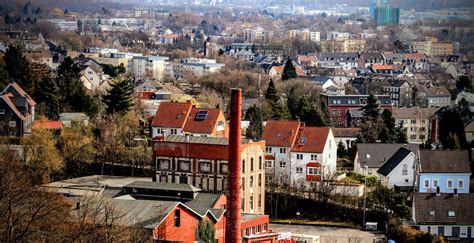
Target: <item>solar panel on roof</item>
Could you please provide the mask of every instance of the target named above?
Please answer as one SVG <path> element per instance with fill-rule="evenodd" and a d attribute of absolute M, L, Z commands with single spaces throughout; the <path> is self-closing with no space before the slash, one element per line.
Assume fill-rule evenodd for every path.
<path fill-rule="evenodd" d="M 196 115 L 195 119 L 200 120 L 204 120 L 206 119 L 208 115 L 208 111 L 206 110 L 201 110 L 203 111 L 199 111 Z"/>

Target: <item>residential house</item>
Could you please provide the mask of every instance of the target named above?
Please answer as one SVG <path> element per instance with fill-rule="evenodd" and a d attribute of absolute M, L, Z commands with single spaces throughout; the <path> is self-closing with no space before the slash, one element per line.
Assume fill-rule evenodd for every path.
<path fill-rule="evenodd" d="M 360 128 L 361 123 L 362 124 L 364 116 L 363 114 L 363 110 L 359 108 L 351 108 L 347 110 L 346 119 L 347 117 L 347 127 L 350 128 Z M 341 128 L 342 126 L 343 125 L 338 122 L 338 123 L 333 126 L 335 126 Z"/>
<path fill-rule="evenodd" d="M 358 66 L 361 67 L 370 67 L 374 64 L 385 64 L 384 56 L 379 52 L 361 52 L 360 54 Z"/>
<path fill-rule="evenodd" d="M 433 132 L 436 127 L 437 122 L 438 118 L 436 114 L 440 108 L 430 107 L 423 108 L 419 107 L 392 107 L 392 114 L 397 124 L 403 127 L 407 134 L 408 143 L 421 144 L 427 141 L 435 141 L 438 138 L 432 137 Z"/>
<path fill-rule="evenodd" d="M 419 145 L 413 144 L 387 144 L 377 143 L 373 144 L 357 143 L 357 152 L 354 161 L 354 172 L 371 176 L 380 177 L 380 176 L 377 172 L 400 148 L 405 147 L 411 151 L 416 155 L 419 147 Z M 367 168 L 364 167 L 367 166 Z"/>
<path fill-rule="evenodd" d="M 299 39 L 303 41 L 319 42 L 320 40 L 320 32 L 311 31 L 308 29 L 304 29 L 300 30 L 290 30 L 289 33 L 289 38 L 292 39 Z"/>
<path fill-rule="evenodd" d="M 35 50 L 27 50 L 29 51 L 25 52 L 25 56 L 29 61 L 34 63 L 43 64 L 49 67 L 50 68 L 54 69 L 55 67 L 53 64 L 53 57 L 51 53 L 48 49 L 39 49 Z"/>
<path fill-rule="evenodd" d="M 424 232 L 426 232 L 436 236 L 443 236 L 445 240 L 456 242 L 469 242 L 473 240 L 474 236 L 474 209 L 474 194 L 459 194 L 455 196 L 452 194 L 439 194 L 435 195 L 432 193 L 414 193 L 413 197 L 412 214 L 412 219 L 417 228 Z"/>
<path fill-rule="evenodd" d="M 412 92 L 412 87 L 409 81 L 404 79 L 398 78 L 394 79 L 390 78 L 384 82 L 384 84 L 382 87 L 382 93 L 390 96 L 392 101 L 392 105 L 395 107 L 399 106 L 403 106 L 411 104 L 412 96 L 413 96 Z"/>
<path fill-rule="evenodd" d="M 415 166 L 416 156 L 415 152 L 406 147 L 400 147 L 377 171 L 382 185 L 391 188 L 396 188 L 408 191 L 412 189 L 414 185 L 415 177 Z"/>
<path fill-rule="evenodd" d="M 365 50 L 366 44 L 366 40 L 364 39 L 347 39 L 343 40 L 325 40 L 320 42 L 321 51 L 324 52 L 361 52 Z"/>
<path fill-rule="evenodd" d="M 289 184 L 296 187 L 303 188 L 308 188 L 316 186 L 319 182 L 328 180 L 332 177 L 336 170 L 337 146 L 334 136 L 330 127 L 306 127 L 298 121 L 267 121 L 262 138 L 267 143 L 266 152 L 266 171 L 268 178 L 267 182 L 274 181 L 281 184 Z"/>
<path fill-rule="evenodd" d="M 333 127 L 332 130 L 333 131 L 336 143 L 338 146 L 341 142 L 345 147 L 347 149 L 349 149 L 353 147 L 356 142 L 358 137 L 360 133 L 360 129 L 358 128 L 343 128 Z"/>
<path fill-rule="evenodd" d="M 461 150 L 445 150 L 441 151 L 425 150 L 420 150 L 419 155 L 419 164 L 417 170 L 418 193 L 456 193 L 460 194 L 465 193 L 469 193 L 470 185 L 470 178 L 471 174 L 470 163 L 467 151 Z"/>
<path fill-rule="evenodd" d="M 173 102 L 164 102 L 160 104 L 151 124 L 151 134 L 153 139 L 160 139 L 169 135 L 183 135 L 188 134 L 192 136 L 209 137 L 228 137 L 228 126 L 222 110 L 215 108 L 197 108 L 190 102 L 183 103 Z"/>
<path fill-rule="evenodd" d="M 149 79 L 162 80 L 167 70 L 168 66 L 168 62 L 169 58 L 162 56 L 134 56 L 132 60 L 132 73 L 135 78 L 140 79 L 144 79 L 148 78 Z"/>
<path fill-rule="evenodd" d="M 281 76 L 283 73 L 284 69 L 284 65 L 280 66 L 272 66 L 268 74 L 273 77 L 281 77 Z M 297 76 L 305 76 L 305 72 L 304 71 L 301 67 L 295 66 L 295 69 Z"/>
<path fill-rule="evenodd" d="M 218 71 L 224 68 L 225 64 L 220 63 L 216 63 L 216 59 L 195 58 L 185 58 L 181 60 L 180 64 L 186 69 L 191 71 L 195 74 L 198 75 L 202 75 L 208 73 L 213 73 Z"/>
<path fill-rule="evenodd" d="M 313 54 L 310 54 L 306 55 L 297 55 L 296 60 L 297 64 L 305 68 L 310 67 L 315 67 L 317 64 L 316 56 Z"/>
<path fill-rule="evenodd" d="M 367 102 L 369 95 L 323 95 L 323 100 L 326 104 L 330 115 L 331 123 L 336 127 L 348 127 L 349 125 L 347 121 L 347 114 L 349 109 L 359 109 L 363 107 Z M 386 95 L 376 95 L 379 102 L 380 109 L 391 109 L 392 106 L 390 97 Z"/>
<path fill-rule="evenodd" d="M 162 140 L 154 142 L 154 158 L 156 170 L 156 181 L 163 182 L 181 184 L 189 184 L 211 193 L 225 193 L 227 190 L 228 166 L 228 158 L 229 142 L 227 138 L 186 136 L 172 135 L 167 135 Z M 246 139 L 242 140 L 241 150 L 242 182 L 241 186 L 242 192 L 242 213 L 263 214 L 265 205 L 265 170 L 264 159 L 265 141 L 254 142 Z"/>
<path fill-rule="evenodd" d="M 387 64 L 372 64 L 371 67 L 374 72 L 375 73 L 381 75 L 389 75 L 391 76 L 397 74 L 397 71 L 393 65 Z"/>
<path fill-rule="evenodd" d="M 334 82 L 335 82 L 340 85 L 344 85 L 350 81 L 352 79 L 356 78 L 357 76 L 357 74 L 355 70 L 333 69 L 333 71 L 331 75 L 330 76 Z"/>
<path fill-rule="evenodd" d="M 440 107 L 451 106 L 451 94 L 448 89 L 444 86 L 431 86 L 427 88 L 426 88 L 424 92 L 426 93 L 426 99 L 428 107 Z"/>
<path fill-rule="evenodd" d="M 405 64 L 409 65 L 413 68 L 418 71 L 425 71 L 429 69 L 428 59 L 425 54 L 421 53 L 407 53 L 403 54 L 403 59 Z"/>
<path fill-rule="evenodd" d="M 423 53 L 428 56 L 440 56 L 453 55 L 454 53 L 454 43 L 450 42 L 441 42 L 437 40 L 439 39 L 432 37 L 425 37 L 425 40 L 414 40 L 412 43 L 411 47 L 413 52 L 416 52 Z"/>
<path fill-rule="evenodd" d="M 340 68 L 344 70 L 349 70 L 354 69 L 358 67 L 359 58 L 359 54 L 356 52 L 350 52 L 346 53 L 340 52 L 321 52 L 316 55 L 318 64 L 319 67 L 330 68 Z"/>
<path fill-rule="evenodd" d="M 468 143 L 474 140 L 474 121 L 469 122 L 464 128 L 466 139 Z"/>
<path fill-rule="evenodd" d="M 35 114 L 35 110 L 36 102 L 15 82 L 9 84 L 0 94 L 0 136 L 11 137 L 21 137 L 31 134 L 32 125 L 36 117 Z"/>

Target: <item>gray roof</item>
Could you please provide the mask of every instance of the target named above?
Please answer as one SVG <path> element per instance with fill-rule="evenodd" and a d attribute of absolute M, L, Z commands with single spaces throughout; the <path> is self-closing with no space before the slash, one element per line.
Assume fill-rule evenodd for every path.
<path fill-rule="evenodd" d="M 445 225 L 449 224 L 458 225 L 473 225 L 474 223 L 474 200 L 474 193 L 461 193 L 456 196 L 449 194 L 442 194 L 438 196 L 431 193 L 415 193 L 413 198 L 414 200 L 414 220 L 417 225 L 426 224 L 440 224 Z M 454 212 L 454 216 L 449 216 L 448 213 L 450 211 Z"/>
<path fill-rule="evenodd" d="M 348 109 L 348 112 L 352 118 L 362 118 L 363 116 L 363 110 L 362 110 L 358 108 L 354 108 L 352 109 Z"/>
<path fill-rule="evenodd" d="M 185 205 L 200 213 L 200 214 L 204 214 L 209 208 L 213 208 L 214 205 L 221 195 L 221 194 L 200 193 L 198 193 L 194 199 L 185 203 Z"/>
<path fill-rule="evenodd" d="M 198 192 L 202 190 L 189 184 L 166 183 L 159 182 L 137 181 L 135 181 L 131 183 L 124 186 L 124 188 L 135 188 L 154 189 L 158 190 L 177 191 L 194 192 Z"/>
<path fill-rule="evenodd" d="M 165 137 L 164 141 L 167 142 L 187 143 L 202 144 L 226 145 L 228 145 L 228 138 L 212 137 L 207 137 L 189 136 L 189 141 L 186 141 L 186 136 L 178 135 L 169 135 Z M 249 143 L 250 140 L 246 139 L 242 139 L 241 143 L 244 144 Z"/>
<path fill-rule="evenodd" d="M 385 176 L 389 175 L 393 169 L 395 169 L 412 151 L 404 147 L 401 147 L 390 158 L 390 159 L 379 168 L 377 172 L 382 175 Z"/>
<path fill-rule="evenodd" d="M 466 150 L 451 150 L 453 151 L 445 150 L 440 150 L 436 151 L 428 150 L 420 150 L 420 173 L 471 173 L 469 159 L 468 154 Z"/>
<path fill-rule="evenodd" d="M 357 144 L 358 154 L 358 161 L 361 167 L 366 166 L 370 168 L 378 168 L 382 167 L 384 163 L 396 153 L 401 147 L 405 146 L 405 144 L 388 144 L 376 143 L 372 144 L 366 143 L 361 144 Z M 407 148 L 414 152 L 416 154 L 420 146 L 416 144 L 406 144 Z"/>
<path fill-rule="evenodd" d="M 163 201 L 141 200 L 115 199 L 113 199 L 113 203 L 118 211 L 119 215 L 123 215 L 120 219 L 125 225 L 142 227 L 152 229 L 162 221 L 179 203 L 175 201 Z"/>
<path fill-rule="evenodd" d="M 325 53 L 319 53 L 315 56 L 317 56 L 318 61 L 334 61 L 353 62 L 357 62 L 359 57 L 359 54 L 356 52 L 339 53 L 335 52 L 327 52 Z"/>

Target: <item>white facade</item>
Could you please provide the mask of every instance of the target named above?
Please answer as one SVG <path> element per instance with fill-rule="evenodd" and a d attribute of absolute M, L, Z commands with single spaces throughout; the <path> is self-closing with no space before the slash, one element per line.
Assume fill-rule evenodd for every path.
<path fill-rule="evenodd" d="M 474 234 L 474 225 L 424 225 L 419 227 L 421 231 L 430 233 L 433 235 L 443 235 L 449 237 L 454 236 L 452 237 L 467 238 L 471 238 Z M 460 235 L 456 236 L 453 233 L 453 227 L 455 232 L 459 230 L 459 234 Z"/>
<path fill-rule="evenodd" d="M 381 184 L 389 188 L 394 188 L 395 186 L 400 187 L 412 187 L 414 184 L 415 175 L 414 164 L 416 156 L 413 152 L 411 152 L 386 176 L 380 175 Z"/>
<path fill-rule="evenodd" d="M 134 56 L 132 60 L 132 71 L 135 78 L 141 79 L 148 78 L 158 80 L 162 79 L 166 70 L 169 58 L 160 56 Z"/>

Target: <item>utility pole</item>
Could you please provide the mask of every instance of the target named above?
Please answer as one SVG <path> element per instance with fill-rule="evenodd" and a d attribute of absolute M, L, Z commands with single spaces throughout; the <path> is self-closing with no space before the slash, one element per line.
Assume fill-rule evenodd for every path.
<path fill-rule="evenodd" d="M 367 188 L 366 184 L 368 172 L 368 166 L 366 166 L 368 165 L 364 166 L 364 168 L 366 172 L 364 178 L 364 203 L 363 208 L 364 206 L 363 215 L 363 229 L 365 229 L 366 207 L 366 186 Z"/>

